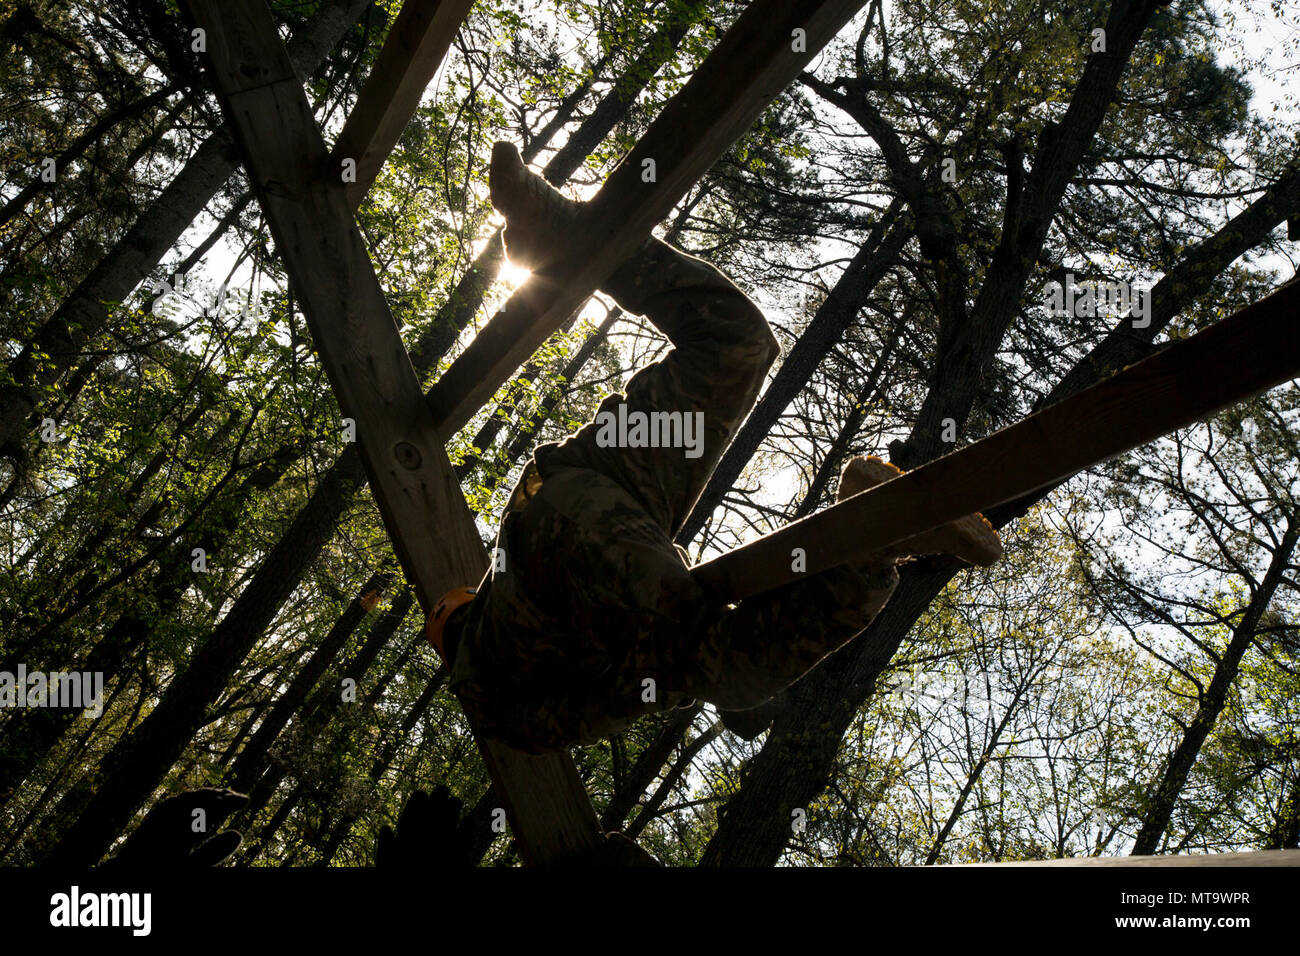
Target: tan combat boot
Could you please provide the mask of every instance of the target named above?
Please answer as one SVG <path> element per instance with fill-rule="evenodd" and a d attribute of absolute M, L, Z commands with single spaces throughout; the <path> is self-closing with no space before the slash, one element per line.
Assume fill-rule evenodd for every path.
<path fill-rule="evenodd" d="M 882 556 L 898 558 L 920 554 L 949 553 L 968 563 L 984 566 L 991 565 L 1001 557 L 1003 550 L 998 534 L 981 514 L 973 513 L 893 545 L 886 549 Z M 903 473 L 901 469 L 878 458 L 858 456 L 847 463 L 842 473 L 837 497 L 839 501 L 872 488 Z"/>

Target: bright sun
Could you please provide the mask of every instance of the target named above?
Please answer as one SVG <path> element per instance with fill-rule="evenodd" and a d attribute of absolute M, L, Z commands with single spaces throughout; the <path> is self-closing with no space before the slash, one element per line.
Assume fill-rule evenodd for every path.
<path fill-rule="evenodd" d="M 517 288 L 523 284 L 531 275 L 531 270 L 514 265 L 507 260 L 503 265 L 499 274 L 499 279 L 512 288 Z"/>

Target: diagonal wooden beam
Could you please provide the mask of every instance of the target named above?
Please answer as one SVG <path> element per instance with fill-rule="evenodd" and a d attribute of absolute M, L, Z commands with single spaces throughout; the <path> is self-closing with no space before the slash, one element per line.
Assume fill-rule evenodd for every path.
<path fill-rule="evenodd" d="M 865 0 L 753 0 L 688 82 L 665 106 L 650 128 L 588 204 L 592 227 L 575 237 L 574 265 L 563 272 L 535 273 L 488 323 L 430 390 L 430 402 L 446 434 L 457 432 L 509 377 L 597 288 L 638 246 L 696 182 L 862 6 Z M 651 168 L 655 179 L 646 181 Z"/>
<path fill-rule="evenodd" d="M 229 126 L 245 155 L 245 164 L 311 329 L 314 342 L 344 415 L 354 418 L 371 489 L 404 570 L 426 611 L 446 589 L 478 581 L 487 565 L 486 552 L 448 460 L 435 423 L 383 295 L 346 197 L 340 172 L 328 152 L 302 88 L 288 60 L 265 0 L 186 0 L 193 19 L 207 31 L 210 71 Z M 480 751 L 501 796 L 523 858 L 532 864 L 556 864 L 598 847 L 602 841 L 596 816 L 568 754 L 534 758 L 479 736 Z"/>
<path fill-rule="evenodd" d="M 347 199 L 353 211 L 358 207 L 415 111 L 472 5 L 473 0 L 406 0 L 389 32 L 368 78 L 336 142 L 333 154 L 337 162 L 349 158 L 356 161 L 356 181 L 346 184 Z"/>
<path fill-rule="evenodd" d="M 1300 282 L 1294 282 L 1227 318 L 1086 389 L 977 442 L 693 568 L 693 576 L 722 599 L 736 600 L 775 588 L 801 575 L 791 571 L 792 548 L 804 548 L 807 574 L 847 563 L 964 515 L 991 508 L 1057 482 L 1300 375 Z"/>

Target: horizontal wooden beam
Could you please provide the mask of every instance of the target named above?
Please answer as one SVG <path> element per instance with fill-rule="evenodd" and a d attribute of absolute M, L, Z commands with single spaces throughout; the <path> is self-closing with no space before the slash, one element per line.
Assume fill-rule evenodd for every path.
<path fill-rule="evenodd" d="M 958 867 L 1027 867 L 1046 866 L 1053 867 L 1158 868 L 1175 867 L 1179 868 L 1254 867 L 1300 867 L 1300 849 L 1200 854 L 1181 854 L 1138 856 L 1075 857 L 1051 860 L 953 864 Z"/>
<path fill-rule="evenodd" d="M 461 429 L 512 374 L 596 289 L 625 260 L 720 157 L 863 4 L 864 0 L 753 0 L 682 89 L 670 99 L 646 133 L 588 204 L 592 226 L 574 238 L 572 265 L 563 271 L 534 274 L 481 330 L 430 391 L 429 400 L 446 435 Z"/>
<path fill-rule="evenodd" d="M 344 415 L 353 418 L 372 492 L 404 570 L 426 612 L 449 588 L 478 582 L 487 566 L 486 553 L 355 223 L 338 169 L 331 160 L 302 88 L 289 63 L 264 0 L 186 0 L 195 21 L 207 31 L 210 69 L 228 124 L 244 153 L 246 167 L 305 315 L 317 350 Z M 480 751 L 505 805 L 522 857 L 533 864 L 557 864 L 597 848 L 603 843 L 597 819 L 568 754 L 539 757 L 522 754 L 479 736 Z"/>
<path fill-rule="evenodd" d="M 338 138 L 333 153 L 336 162 L 350 158 L 356 162 L 355 181 L 345 184 L 348 202 L 353 211 L 358 207 L 412 117 L 472 5 L 473 0 L 406 0 L 389 32 L 367 80 Z"/>
<path fill-rule="evenodd" d="M 977 442 L 693 568 L 693 576 L 721 599 L 736 600 L 772 589 L 801 576 L 791 570 L 793 548 L 803 548 L 807 574 L 848 563 L 964 515 L 988 509 L 1054 483 L 1300 375 L 1300 282 L 1285 286 L 1264 299 L 1085 390 Z"/>

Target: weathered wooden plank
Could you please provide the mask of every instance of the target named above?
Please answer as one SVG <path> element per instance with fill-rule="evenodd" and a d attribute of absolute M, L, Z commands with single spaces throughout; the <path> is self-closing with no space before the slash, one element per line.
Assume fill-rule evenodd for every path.
<path fill-rule="evenodd" d="M 724 599 L 735 600 L 780 586 L 799 575 L 791 570 L 792 548 L 804 548 L 807 574 L 846 563 L 948 521 L 1028 494 L 1300 375 L 1300 283 L 1293 283 L 1231 316 L 1081 392 L 973 444 L 693 568 L 694 577 Z"/>
<path fill-rule="evenodd" d="M 264 0 L 186 0 L 195 21 L 207 30 L 211 72 L 230 128 L 244 151 L 246 167 L 312 332 L 314 342 L 344 415 L 354 419 L 372 491 L 404 569 L 426 611 L 449 588 L 479 580 L 487 564 L 486 554 L 351 213 L 339 171 L 328 152 L 303 91 L 288 62 Z M 479 738 L 480 750 L 502 797 L 523 857 L 530 863 L 551 864 L 599 846 L 601 836 L 595 815 L 569 756 L 531 757 Z"/>
<path fill-rule="evenodd" d="M 1300 867 L 1300 850 L 1293 849 L 1186 855 L 1188 854 L 1137 856 L 1076 857 L 1055 860 L 957 864 L 949 865 L 959 867 L 1028 867 L 1047 866 L 1051 867 L 1160 868 L 1171 867 L 1184 868 L 1243 867 Z"/>
<path fill-rule="evenodd" d="M 346 185 L 347 199 L 353 211 L 357 208 L 413 115 L 472 5 L 473 0 L 406 0 L 389 32 L 368 78 L 338 138 L 333 152 L 336 163 L 350 157 L 356 164 L 356 181 Z"/>
<path fill-rule="evenodd" d="M 572 267 L 562 273 L 534 274 L 483 328 L 430 391 L 430 402 L 447 435 L 461 428 L 510 376 L 650 233 L 686 193 L 863 4 L 863 0 L 809 0 L 800 4 L 782 0 L 754 0 L 682 89 L 667 104 L 634 149 L 624 158 L 589 204 L 594 227 L 576 236 Z M 653 164 L 654 181 L 646 181 L 648 162 Z"/>

